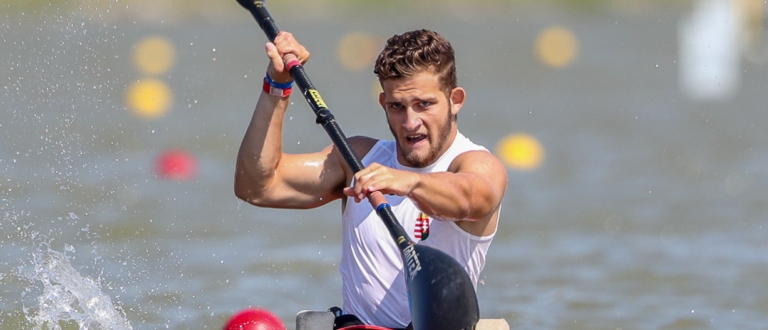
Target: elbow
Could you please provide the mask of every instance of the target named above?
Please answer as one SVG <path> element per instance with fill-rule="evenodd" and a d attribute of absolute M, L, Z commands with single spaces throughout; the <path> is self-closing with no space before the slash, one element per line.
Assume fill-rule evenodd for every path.
<path fill-rule="evenodd" d="M 234 186 L 234 193 L 237 198 L 243 201 L 248 202 L 253 199 L 253 196 L 250 189 L 247 189 L 244 185 L 240 183 L 236 180 Z"/>
<path fill-rule="evenodd" d="M 252 200 L 253 201 L 258 200 L 258 194 L 256 194 L 252 188 L 244 184 L 240 181 L 236 179 L 234 186 L 234 193 L 237 198 L 243 201 L 253 204 Z"/>
<path fill-rule="evenodd" d="M 237 198 L 250 204 L 258 206 L 263 206 L 266 193 L 265 186 L 262 181 L 255 180 L 245 172 L 238 171 L 235 176 L 234 185 L 234 193 Z"/>
<path fill-rule="evenodd" d="M 456 204 L 457 209 L 457 213 L 461 215 L 460 219 L 462 220 L 475 221 L 488 218 L 498 210 L 499 205 L 490 202 L 496 200 L 492 197 L 479 195 L 474 195 L 473 197 L 469 197 L 463 200 L 463 202 Z"/>
<path fill-rule="evenodd" d="M 246 185 L 238 184 L 236 182 L 234 189 L 235 196 L 239 199 L 252 205 L 262 207 L 268 207 L 271 205 L 267 202 L 266 195 L 261 190 L 255 189 Z"/>

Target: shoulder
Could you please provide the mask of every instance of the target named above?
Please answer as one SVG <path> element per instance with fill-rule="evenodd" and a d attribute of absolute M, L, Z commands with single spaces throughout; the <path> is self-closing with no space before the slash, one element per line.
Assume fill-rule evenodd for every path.
<path fill-rule="evenodd" d="M 373 138 L 365 136 L 354 136 L 349 138 L 350 145 L 356 154 L 362 159 L 380 140 Z"/>
<path fill-rule="evenodd" d="M 349 144 L 357 157 L 361 160 L 372 150 L 379 140 L 365 136 L 355 136 L 348 138 Z M 345 174 L 345 178 L 344 182 L 348 182 L 354 173 L 350 173 L 350 167 L 348 166 L 348 162 L 343 153 L 334 145 L 332 145 L 327 148 L 332 148 L 334 157 L 338 163 L 339 167 Z"/>
<path fill-rule="evenodd" d="M 480 174 L 495 178 L 502 179 L 505 183 L 507 180 L 507 174 L 506 169 L 501 161 L 489 151 L 485 150 L 471 150 L 459 154 L 450 164 L 448 171 L 456 173 L 463 172 Z"/>

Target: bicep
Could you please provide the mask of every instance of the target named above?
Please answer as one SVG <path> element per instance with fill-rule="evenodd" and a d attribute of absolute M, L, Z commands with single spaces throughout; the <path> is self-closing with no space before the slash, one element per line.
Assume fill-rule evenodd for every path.
<path fill-rule="evenodd" d="M 273 207 L 295 208 L 299 209 L 312 208 L 326 204 L 341 197 L 346 174 L 338 159 L 338 153 L 330 146 L 321 151 L 307 154 L 284 154 L 276 169 L 275 177 L 272 181 L 268 190 L 270 194 L 269 199 Z"/>
<path fill-rule="evenodd" d="M 267 206 L 272 207 L 302 209 L 317 207 L 343 197 L 343 188 L 349 184 L 352 174 L 344 158 L 336 148 L 332 145 L 316 153 L 302 154 L 283 154 L 276 170 L 274 178 L 268 185 Z M 356 154 L 363 156 L 373 147 L 377 140 L 371 138 L 357 136 L 349 138 L 349 142 Z"/>

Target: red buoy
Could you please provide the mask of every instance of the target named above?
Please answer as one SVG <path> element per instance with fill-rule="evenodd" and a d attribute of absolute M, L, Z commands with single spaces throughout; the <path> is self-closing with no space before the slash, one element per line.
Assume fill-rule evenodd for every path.
<path fill-rule="evenodd" d="M 183 150 L 177 149 L 172 149 L 164 152 L 156 159 L 156 172 L 159 177 L 167 179 L 180 180 L 188 180 L 193 178 L 197 171 L 195 158 L 189 153 Z"/>
<path fill-rule="evenodd" d="M 266 310 L 258 308 L 250 308 L 238 312 L 232 316 L 222 329 L 225 330 L 284 330 L 286 329 L 282 321 L 277 316 Z"/>

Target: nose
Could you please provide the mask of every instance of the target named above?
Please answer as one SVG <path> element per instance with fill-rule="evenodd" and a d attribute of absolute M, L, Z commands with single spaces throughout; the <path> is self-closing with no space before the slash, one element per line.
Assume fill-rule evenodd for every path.
<path fill-rule="evenodd" d="M 417 112 L 413 110 L 410 106 L 406 111 L 405 119 L 402 126 L 408 131 L 416 131 L 422 125 L 422 121 Z"/>

